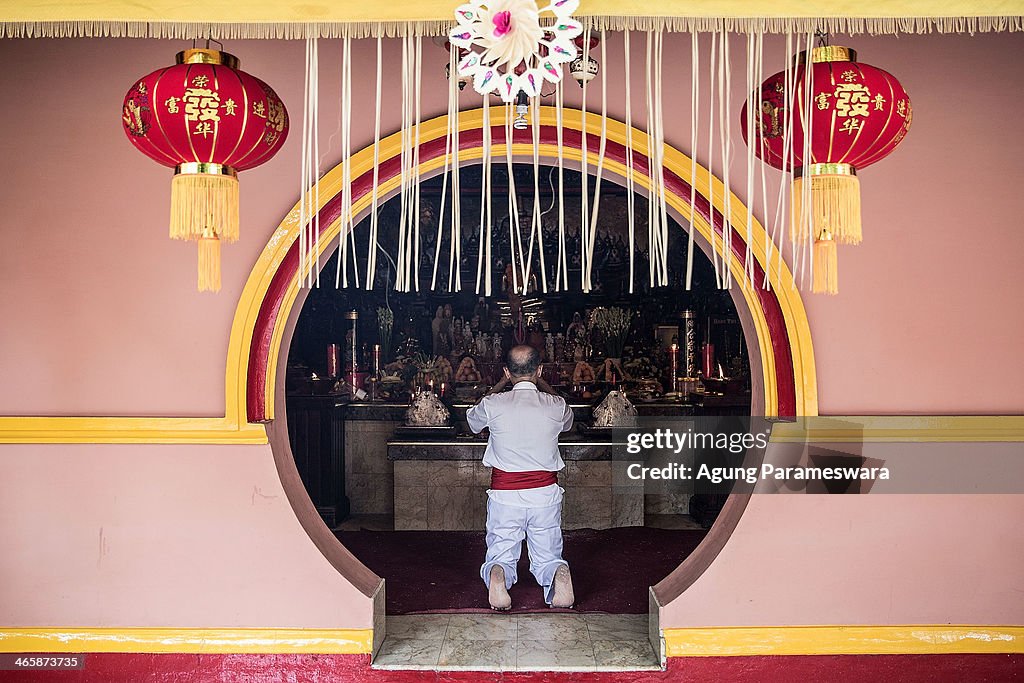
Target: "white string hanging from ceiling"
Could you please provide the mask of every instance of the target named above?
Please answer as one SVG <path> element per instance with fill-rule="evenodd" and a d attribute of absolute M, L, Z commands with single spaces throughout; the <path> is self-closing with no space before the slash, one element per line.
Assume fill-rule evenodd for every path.
<path fill-rule="evenodd" d="M 563 81 L 559 81 L 556 85 L 555 96 L 558 185 L 558 259 L 555 283 L 555 291 L 568 291 L 568 269 L 564 202 L 564 158 L 563 147 L 564 130 L 563 126 L 564 104 L 564 90 Z"/>
<path fill-rule="evenodd" d="M 492 211 L 491 180 L 492 136 L 491 127 L 490 102 L 488 98 L 483 99 L 483 147 L 481 187 L 480 234 L 478 246 L 478 265 L 477 270 L 476 293 L 481 295 L 481 284 L 485 296 L 491 296 L 491 264 Z"/>
<path fill-rule="evenodd" d="M 664 130 L 663 87 L 663 45 L 664 33 L 659 31 L 655 34 L 654 53 L 655 74 L 654 81 L 654 108 L 653 115 L 656 126 L 655 148 L 656 156 L 656 178 L 658 193 L 658 217 L 660 273 L 659 284 L 667 287 L 669 280 L 668 246 L 669 236 L 669 230 L 664 171 L 665 141 Z"/>
<path fill-rule="evenodd" d="M 654 287 L 656 282 L 655 207 L 657 193 L 656 189 L 654 165 L 654 123 L 652 115 L 653 110 L 652 49 L 652 32 L 646 32 L 645 54 L 645 90 L 647 146 L 647 181 L 648 187 L 647 222 L 648 280 L 649 287 Z"/>
<path fill-rule="evenodd" d="M 604 173 L 607 137 L 607 58 L 606 48 L 607 42 L 603 36 L 600 43 L 601 53 L 601 119 L 601 138 L 599 144 L 598 159 L 595 177 L 593 207 L 590 214 L 589 239 L 588 249 L 589 255 L 587 263 L 587 282 L 593 284 L 593 258 L 596 242 L 599 213 L 600 209 L 601 187 Z"/>
<path fill-rule="evenodd" d="M 395 287 L 396 291 L 408 291 L 406 287 L 407 259 L 407 244 L 406 233 L 408 224 L 407 215 L 409 208 L 408 194 L 411 151 L 410 147 L 412 114 L 411 109 L 410 83 L 411 77 L 410 71 L 411 35 L 407 34 L 402 37 L 401 72 L 401 103 L 400 107 L 402 122 L 400 134 L 400 173 L 398 239 L 396 253 L 396 272 Z"/>
<path fill-rule="evenodd" d="M 376 41 L 375 105 L 374 124 L 373 159 L 370 220 L 366 274 L 366 289 L 371 290 L 374 286 L 378 245 L 379 219 L 378 194 L 381 115 L 382 75 L 382 40 L 379 36 Z"/>
<path fill-rule="evenodd" d="M 591 29 L 586 28 L 583 33 L 582 60 L 584 71 L 582 83 L 581 127 L 581 206 L 580 237 L 581 241 L 580 254 L 580 266 L 581 288 L 584 293 L 591 291 L 590 270 L 590 263 L 594 254 L 591 246 L 589 212 L 589 156 L 587 126 L 587 95 L 590 76 L 587 70 L 590 56 Z"/>
<path fill-rule="evenodd" d="M 685 286 L 688 291 L 692 289 L 692 281 L 696 227 L 696 206 L 697 146 L 699 122 L 699 75 L 700 69 L 698 32 L 691 32 L 691 95 L 690 118 L 690 150 L 689 154 L 691 163 L 690 180 L 690 227 L 688 231 L 688 238 Z"/>
<path fill-rule="evenodd" d="M 710 36 L 709 78 L 708 131 L 707 166 L 708 172 L 704 195 L 709 199 L 709 220 L 710 228 L 709 232 L 710 252 L 715 274 L 716 286 L 721 288 L 725 285 L 719 262 L 719 257 L 716 245 L 716 235 L 713 204 L 714 182 L 715 137 L 714 137 L 716 114 L 716 81 L 719 35 L 713 32 Z"/>
<path fill-rule="evenodd" d="M 799 258 L 795 258 L 793 264 L 794 272 L 793 285 L 799 279 L 801 288 L 806 286 L 809 277 L 813 282 L 813 262 L 810 257 L 813 245 L 810 193 L 810 183 L 803 183 L 797 186 L 798 193 L 795 198 L 797 202 L 793 214 L 796 221 L 794 232 L 796 241 L 800 247 Z M 805 133 L 802 137 L 802 159 L 809 159 L 813 132 L 811 128 L 811 108 L 813 101 L 810 95 L 811 79 L 814 69 L 806 68 L 803 74 L 803 82 L 797 84 L 796 101 L 802 129 Z M 806 34 L 804 49 L 809 56 L 813 46 L 813 34 Z"/>
<path fill-rule="evenodd" d="M 634 148 L 633 140 L 631 83 L 632 79 L 631 60 L 630 31 L 623 32 L 624 72 L 625 120 L 626 130 L 626 158 L 627 224 L 629 256 L 628 260 L 629 276 L 628 290 L 630 294 L 634 293 L 635 285 L 635 209 L 634 180 L 633 176 L 634 166 L 633 154 Z"/>
<path fill-rule="evenodd" d="M 729 289 L 732 284 L 732 270 L 730 266 L 732 250 L 731 190 L 730 173 L 732 158 L 732 112 L 730 107 L 731 83 L 730 38 L 729 34 L 723 34 L 720 41 L 718 69 L 719 109 L 719 139 L 721 147 L 722 167 L 722 237 L 723 241 L 722 262 L 723 287 Z"/>
<path fill-rule="evenodd" d="M 533 146 L 532 152 L 533 174 L 533 200 L 530 241 L 526 264 L 525 281 L 529 282 L 532 270 L 533 255 L 535 240 L 537 245 L 539 257 L 539 268 L 542 292 L 547 294 L 547 275 L 544 249 L 542 216 L 540 200 L 539 177 L 540 114 L 539 103 L 539 98 L 533 98 L 530 103 L 531 123 L 530 127 Z"/>
<path fill-rule="evenodd" d="M 414 73 L 414 124 L 413 153 L 411 161 L 412 166 L 413 216 L 412 236 L 413 244 L 413 263 L 411 269 L 412 288 L 418 293 L 419 290 L 420 243 L 421 203 L 420 162 L 421 113 L 422 97 L 422 36 L 415 36 L 414 41 L 415 46 L 414 59 L 415 66 Z"/>
<path fill-rule="evenodd" d="M 461 249 L 462 241 L 461 218 L 460 140 L 459 121 L 459 89 L 458 80 L 455 76 L 458 52 L 454 46 L 450 46 L 449 79 L 449 96 L 451 116 L 451 148 L 453 152 L 452 167 L 452 198 L 451 233 L 449 251 L 449 292 L 461 292 Z"/>
<path fill-rule="evenodd" d="M 442 173 L 442 184 L 440 209 L 437 221 L 437 225 L 431 281 L 431 290 L 437 290 L 437 277 L 443 238 L 445 212 L 446 208 L 449 182 L 449 166 L 452 155 L 452 145 L 453 141 L 452 126 L 454 117 L 452 91 L 451 84 L 449 79 L 444 161 Z M 451 64 L 455 47 L 450 45 L 449 54 L 449 67 Z M 455 102 L 455 109 L 457 109 L 457 102 Z M 451 291 L 451 286 L 449 282 L 449 291 Z"/>
<path fill-rule="evenodd" d="M 300 285 L 304 281 L 307 287 L 312 287 L 315 281 L 319 286 L 319 241 L 320 227 L 319 204 L 319 152 L 318 135 L 319 123 L 318 112 L 319 106 L 318 89 L 318 41 L 314 38 L 305 41 L 305 68 L 303 114 L 300 157 L 299 246 Z"/>
<path fill-rule="evenodd" d="M 349 244 L 351 249 L 354 278 L 353 282 L 358 287 L 359 277 L 355 235 L 355 225 L 352 214 L 351 173 L 351 65 L 351 38 L 344 38 L 342 44 L 341 113 L 342 182 L 342 210 L 340 224 L 340 252 L 336 270 L 335 286 L 349 287 L 348 269 L 349 253 Z"/>
<path fill-rule="evenodd" d="M 752 231 L 752 224 L 755 195 L 755 187 L 754 183 L 756 171 L 754 160 L 754 144 L 749 144 L 745 146 L 746 156 L 746 240 L 744 252 L 744 269 L 742 285 L 745 289 L 753 282 Z M 747 33 L 746 40 L 745 82 L 744 93 L 753 93 L 759 84 L 754 82 L 756 37 L 754 33 Z M 754 131 L 754 107 L 746 107 L 746 130 Z"/>
<path fill-rule="evenodd" d="M 505 155 L 508 180 L 507 192 L 510 254 L 509 264 L 512 272 L 512 277 L 508 285 L 509 291 L 526 293 L 524 255 L 514 169 L 513 162 L 513 112 L 511 103 L 506 103 L 505 108 L 504 135 L 505 139 Z"/>

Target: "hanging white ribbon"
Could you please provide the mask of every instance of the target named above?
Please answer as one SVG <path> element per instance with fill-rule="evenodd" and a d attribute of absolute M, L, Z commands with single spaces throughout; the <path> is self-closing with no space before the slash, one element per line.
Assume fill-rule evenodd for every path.
<path fill-rule="evenodd" d="M 691 161 L 690 180 L 690 227 L 688 233 L 688 243 L 685 282 L 685 286 L 688 291 L 692 289 L 692 274 L 695 255 L 696 212 L 696 179 L 697 165 L 696 161 L 699 120 L 699 73 L 700 69 L 699 48 L 699 40 L 697 31 L 691 31 L 691 101 L 690 114 L 691 120 L 690 157 Z"/>
<path fill-rule="evenodd" d="M 318 39 L 306 39 L 305 53 L 304 100 L 300 160 L 299 270 L 300 274 L 299 286 L 313 287 L 314 281 L 319 287 L 319 236 L 320 232 L 319 199 L 318 91 Z"/>
<path fill-rule="evenodd" d="M 378 243 L 379 215 L 378 198 L 379 162 L 381 115 L 382 69 L 382 38 L 378 36 L 376 42 L 375 114 L 373 152 L 373 182 L 371 199 L 372 203 L 370 223 L 370 233 L 368 246 L 366 290 L 372 289 L 374 284 Z"/>
<path fill-rule="evenodd" d="M 633 135 L 631 93 L 631 84 L 632 76 L 631 63 L 630 30 L 623 32 L 624 64 L 625 115 L 626 119 L 626 160 L 627 220 L 629 259 L 629 281 L 628 290 L 630 294 L 634 293 L 635 267 L 635 207 L 634 184 Z"/>

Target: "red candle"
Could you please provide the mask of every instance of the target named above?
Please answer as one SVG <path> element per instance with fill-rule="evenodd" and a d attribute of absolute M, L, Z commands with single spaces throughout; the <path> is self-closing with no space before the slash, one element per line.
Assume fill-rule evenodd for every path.
<path fill-rule="evenodd" d="M 702 361 L 703 367 L 703 375 L 707 378 L 712 377 L 715 356 L 714 351 L 714 345 L 709 342 L 704 344 Z"/>

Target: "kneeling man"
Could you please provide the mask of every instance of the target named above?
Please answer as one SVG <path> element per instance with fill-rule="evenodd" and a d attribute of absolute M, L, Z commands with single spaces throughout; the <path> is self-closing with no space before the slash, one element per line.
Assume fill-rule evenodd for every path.
<path fill-rule="evenodd" d="M 572 427 L 573 413 L 564 400 L 541 378 L 540 352 L 530 346 L 515 346 L 507 354 L 504 378 L 467 412 L 468 424 L 475 434 L 489 428 L 489 438 L 482 464 L 492 468 L 491 486 L 488 492 L 486 534 L 487 552 L 480 576 L 488 587 L 490 606 L 498 610 L 510 610 L 511 600 L 507 590 L 517 581 L 517 566 L 524 537 L 527 543 L 531 572 L 543 589 L 546 603 L 552 607 L 573 607 L 574 595 L 568 564 L 562 558 L 561 508 L 563 489 L 558 486 L 556 473 L 564 467 L 558 448 L 558 435 Z M 499 393 L 509 382 L 513 385 L 510 391 Z"/>

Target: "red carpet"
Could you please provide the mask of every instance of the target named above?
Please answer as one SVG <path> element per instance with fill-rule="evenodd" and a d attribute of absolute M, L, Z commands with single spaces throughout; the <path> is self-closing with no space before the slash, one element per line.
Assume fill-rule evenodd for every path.
<path fill-rule="evenodd" d="M 465 611 L 490 611 L 479 571 L 485 552 L 484 531 L 342 531 L 335 534 L 355 556 L 386 581 L 387 614 Z M 577 602 L 575 611 L 632 614 L 645 614 L 648 610 L 648 587 L 660 581 L 696 548 L 707 532 L 700 530 L 671 530 L 632 527 L 601 530 L 584 529 L 564 532 L 564 558 L 570 563 Z M 529 571 L 525 543 L 518 569 L 519 581 L 510 591 L 514 612 L 551 611 L 544 603 L 541 591 Z"/>

